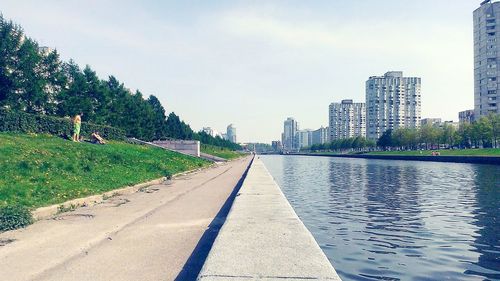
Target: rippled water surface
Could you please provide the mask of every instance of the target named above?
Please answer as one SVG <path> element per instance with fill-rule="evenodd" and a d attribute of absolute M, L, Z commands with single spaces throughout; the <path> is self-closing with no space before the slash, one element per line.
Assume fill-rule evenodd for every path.
<path fill-rule="evenodd" d="M 260 156 L 301 219 L 312 233 L 344 281 L 352 280 L 500 280 L 500 166 L 404 161 L 291 156 Z"/>

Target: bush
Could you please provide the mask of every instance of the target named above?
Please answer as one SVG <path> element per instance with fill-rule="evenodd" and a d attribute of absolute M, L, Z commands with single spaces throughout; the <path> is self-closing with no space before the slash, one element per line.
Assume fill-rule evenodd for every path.
<path fill-rule="evenodd" d="M 4 109 L 0 109 L 0 132 L 11 132 L 34 133 L 46 133 L 56 135 L 71 136 L 73 131 L 73 126 L 72 121 L 68 118 L 62 118 L 44 115 L 38 115 Z M 89 138 L 93 131 L 99 131 L 100 135 L 107 139 L 120 140 L 125 139 L 125 134 L 123 130 L 114 127 L 83 122 L 82 123 L 81 136 Z"/>
<path fill-rule="evenodd" d="M 33 218 L 31 213 L 26 207 L 18 205 L 8 205 L 0 208 L 0 231 L 5 231 L 12 230 L 20 228 L 25 227 L 33 223 Z"/>

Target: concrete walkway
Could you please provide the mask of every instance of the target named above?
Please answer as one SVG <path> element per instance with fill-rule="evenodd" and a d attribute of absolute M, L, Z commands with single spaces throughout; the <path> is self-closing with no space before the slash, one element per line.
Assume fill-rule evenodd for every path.
<path fill-rule="evenodd" d="M 235 200 L 225 223 L 219 233 L 200 274 L 197 280 L 204 281 L 268 280 L 341 280 L 313 237 L 296 214 L 262 162 L 256 158 L 253 163 L 241 188 Z"/>
<path fill-rule="evenodd" d="M 179 178 L 161 185 L 152 186 L 141 192 L 109 199 L 102 204 L 87 208 L 80 208 L 72 212 L 62 214 L 52 219 L 40 221 L 24 229 L 0 234 L 0 280 L 175 280 L 191 280 L 195 278 L 211 245 L 210 239 L 214 239 L 224 218 L 221 208 L 225 203 L 246 170 L 251 158 L 247 157 L 236 161 Z"/>

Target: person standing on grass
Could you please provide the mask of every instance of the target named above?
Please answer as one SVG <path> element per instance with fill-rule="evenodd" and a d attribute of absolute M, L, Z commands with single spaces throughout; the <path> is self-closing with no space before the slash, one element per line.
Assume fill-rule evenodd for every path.
<path fill-rule="evenodd" d="M 73 139 L 74 142 L 79 142 L 80 140 L 81 121 L 81 119 L 82 115 L 83 117 L 83 113 L 81 112 L 74 117 L 73 122 L 74 126 Z"/>

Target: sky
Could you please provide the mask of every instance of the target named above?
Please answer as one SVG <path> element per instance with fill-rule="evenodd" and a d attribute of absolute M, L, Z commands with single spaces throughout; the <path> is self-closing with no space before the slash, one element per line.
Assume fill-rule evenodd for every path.
<path fill-rule="evenodd" d="M 306 1 L 201 1 L 55 0 L 0 0 L 0 13 L 23 27 L 27 35 L 45 46 L 57 49 L 63 60 L 72 59 L 81 66 L 90 65 L 103 80 L 112 74 L 134 92 L 137 88 L 146 96 L 152 94 L 158 97 L 168 112 L 175 112 L 195 130 L 210 127 L 224 133 L 228 124 L 235 123 L 238 142 L 269 142 L 280 139 L 286 117 L 294 117 L 299 123 L 300 129 L 314 129 L 328 125 L 328 104 L 346 99 L 365 102 L 365 83 L 369 76 L 379 76 L 388 71 L 402 70 L 405 76 L 422 77 L 422 117 L 441 118 L 445 120 L 457 120 L 459 111 L 473 108 L 473 52 L 472 13 L 482 1 L 468 0 L 366 0 Z"/>

